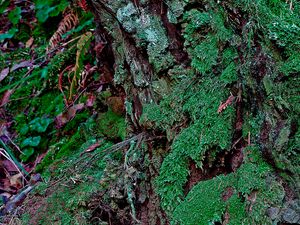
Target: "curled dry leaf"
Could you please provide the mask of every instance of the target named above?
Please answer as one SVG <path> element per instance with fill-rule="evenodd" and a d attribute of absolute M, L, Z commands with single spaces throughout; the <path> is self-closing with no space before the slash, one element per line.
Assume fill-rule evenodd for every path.
<path fill-rule="evenodd" d="M 2 163 L 3 168 L 5 168 L 7 172 L 8 171 L 10 173 L 14 173 L 18 172 L 18 170 L 14 164 L 9 160 L 3 160 Z"/>
<path fill-rule="evenodd" d="M 10 185 L 16 188 L 17 189 L 21 189 L 23 186 L 23 175 L 21 173 L 17 173 L 19 174 L 16 174 L 10 177 L 9 179 L 10 181 Z"/>
<path fill-rule="evenodd" d="M 91 152 L 95 150 L 95 149 L 99 147 L 104 140 L 100 140 L 98 141 L 94 144 L 93 144 L 90 146 L 83 152 L 80 154 L 83 155 L 85 153 Z"/>
<path fill-rule="evenodd" d="M 96 100 L 96 96 L 92 94 L 91 94 L 87 96 L 89 97 L 88 98 L 86 102 L 86 106 L 88 107 L 92 107 L 94 104 Z"/>

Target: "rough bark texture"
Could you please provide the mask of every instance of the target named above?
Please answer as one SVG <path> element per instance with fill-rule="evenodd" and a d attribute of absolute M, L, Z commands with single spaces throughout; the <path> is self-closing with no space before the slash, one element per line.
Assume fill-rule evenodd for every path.
<path fill-rule="evenodd" d="M 157 0 L 149 1 L 138 0 L 128 1 L 92 0 L 89 4 L 95 16 L 97 25 L 96 38 L 100 50 L 97 54 L 98 64 L 104 80 L 113 82 L 115 87 L 125 99 L 125 106 L 129 133 L 133 135 L 144 132 L 153 137 L 150 141 L 146 138 L 132 144 L 132 151 L 128 150 L 126 154 L 128 166 L 120 176 L 124 176 L 124 186 L 131 215 L 131 223 L 154 224 L 205 224 L 209 222 L 216 224 L 293 224 L 300 223 L 299 182 L 299 97 L 296 92 L 299 88 L 299 63 L 300 37 L 299 4 L 282 1 L 216 1 L 212 0 L 202 1 Z"/>

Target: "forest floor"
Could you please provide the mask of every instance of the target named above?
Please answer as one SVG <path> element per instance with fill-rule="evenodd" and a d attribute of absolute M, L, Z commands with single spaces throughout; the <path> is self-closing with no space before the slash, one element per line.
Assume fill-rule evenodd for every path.
<path fill-rule="evenodd" d="M 1 220 L 3 224 L 76 224 L 93 223 L 98 224 L 99 220 L 115 224 L 126 224 L 129 214 L 129 208 L 124 196 L 118 192 L 122 187 L 111 188 L 117 193 L 108 193 L 107 188 L 118 176 L 118 172 L 124 148 L 130 146 L 130 140 L 125 140 L 126 132 L 123 98 L 115 95 L 116 91 L 96 72 L 95 41 L 92 34 L 94 29 L 93 16 L 79 8 L 70 10 L 68 1 L 62 1 L 58 4 L 51 1 L 39 2 L 35 5 L 29 1 L 6 1 L 1 4 L 0 29 L 0 63 L 1 125 L 0 172 Z M 110 195 L 116 195 L 123 210 L 113 209 L 107 205 Z"/>

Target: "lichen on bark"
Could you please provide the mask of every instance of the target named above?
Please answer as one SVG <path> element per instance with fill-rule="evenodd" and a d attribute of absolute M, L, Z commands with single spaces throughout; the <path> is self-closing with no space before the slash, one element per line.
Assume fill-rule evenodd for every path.
<path fill-rule="evenodd" d="M 132 202 L 136 207 L 141 206 L 136 213 L 136 219 L 146 223 L 146 217 L 156 212 L 160 212 L 156 222 L 151 220 L 150 224 L 167 223 L 162 216 L 166 212 L 170 221 L 181 224 L 206 224 L 210 222 L 217 222 L 226 224 L 250 223 L 262 221 L 266 223 L 289 222 L 285 211 L 299 209 L 291 208 L 287 202 L 299 199 L 299 123 L 297 119 L 299 112 L 297 92 L 299 88 L 299 76 L 298 56 L 294 51 L 299 48 L 299 32 L 300 20 L 296 13 L 300 7 L 299 3 L 294 3 L 292 7 L 284 1 L 216 1 L 212 0 L 200 1 L 106 1 L 94 0 L 92 5 L 99 28 L 96 35 L 105 35 L 111 50 L 111 56 L 115 85 L 123 87 L 126 95 L 127 125 L 130 135 L 144 132 L 166 137 L 149 143 L 138 161 L 142 162 L 147 158 L 147 167 L 138 167 L 145 175 L 136 188 L 136 193 L 143 193 L 147 200 L 141 202 Z M 280 213 L 276 216 L 267 214 L 274 206 Z M 232 193 L 225 202 L 221 195 L 226 191 Z M 212 190 L 211 195 L 201 196 L 202 191 Z M 185 220 L 181 219 L 189 213 L 196 216 Z M 216 208 L 210 208 L 209 203 L 216 203 Z M 252 154 L 261 159 L 252 161 Z M 145 180 L 152 184 L 145 188 Z M 194 200 L 189 201 L 190 197 L 195 195 Z M 216 190 L 216 185 L 222 188 Z M 265 200 L 268 204 L 262 205 Z"/>

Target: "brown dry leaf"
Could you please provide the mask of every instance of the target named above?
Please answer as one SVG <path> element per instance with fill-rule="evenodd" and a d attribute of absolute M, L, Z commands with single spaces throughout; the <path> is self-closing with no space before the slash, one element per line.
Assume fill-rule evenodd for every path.
<path fill-rule="evenodd" d="M 2 166 L 9 172 L 18 172 L 18 170 L 13 163 L 9 160 L 3 160 L 2 162 Z"/>
<path fill-rule="evenodd" d="M 100 146 L 103 141 L 104 140 L 99 140 L 101 141 L 98 141 L 94 144 L 88 147 L 84 152 L 85 153 L 91 152 L 95 150 L 96 148 Z"/>
<path fill-rule="evenodd" d="M 12 72 L 18 69 L 26 67 L 31 67 L 33 66 L 32 61 L 28 60 L 26 61 L 25 61 L 18 63 L 12 66 L 14 67 L 11 68 L 11 72 Z"/>
<path fill-rule="evenodd" d="M 88 98 L 86 102 L 86 106 L 88 107 L 92 107 L 94 104 L 96 100 L 96 96 L 92 94 L 91 94 L 87 96 L 89 97 Z"/>
<path fill-rule="evenodd" d="M 57 116 L 55 120 L 56 124 L 57 127 L 59 128 L 63 126 L 72 119 L 73 119 L 78 111 L 84 108 L 84 103 L 79 103 L 81 104 L 77 104 L 69 108 L 67 112 L 62 113 Z"/>
<path fill-rule="evenodd" d="M 31 37 L 26 41 L 25 47 L 26 45 L 26 48 L 30 48 L 32 46 L 34 39 L 35 38 Z"/>
<path fill-rule="evenodd" d="M 228 105 L 232 104 L 232 103 L 235 98 L 235 96 L 231 95 L 230 95 L 226 101 L 224 102 L 226 103 L 221 103 L 217 111 L 219 113 L 220 113 L 228 107 Z"/>
<path fill-rule="evenodd" d="M 5 80 L 5 78 L 9 73 L 9 68 L 8 67 L 4 69 L 3 69 L 0 74 L 0 83 L 4 78 Z"/>
<path fill-rule="evenodd" d="M 57 116 L 56 117 L 55 121 L 57 129 L 58 128 L 60 128 L 65 125 L 68 121 L 67 115 L 63 113 L 62 113 Z"/>
<path fill-rule="evenodd" d="M 19 174 L 16 174 L 12 176 L 9 178 L 10 182 L 10 185 L 18 189 L 22 188 L 23 186 L 23 175 L 21 173 L 17 173 Z"/>
<path fill-rule="evenodd" d="M 14 90 L 7 90 L 4 94 L 2 98 L 0 103 L 0 107 L 2 107 L 8 103 L 11 96 L 13 94 Z"/>
<path fill-rule="evenodd" d="M 67 112 L 68 116 L 69 121 L 70 120 L 73 119 L 78 111 L 83 109 L 84 107 L 84 103 L 79 103 L 81 104 L 77 104 L 69 108 Z"/>

